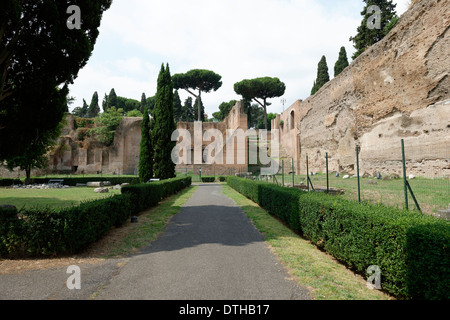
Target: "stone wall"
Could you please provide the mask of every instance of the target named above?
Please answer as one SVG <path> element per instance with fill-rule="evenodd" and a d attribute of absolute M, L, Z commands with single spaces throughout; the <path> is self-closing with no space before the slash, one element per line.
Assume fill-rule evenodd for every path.
<path fill-rule="evenodd" d="M 194 157 L 194 135 L 195 123 L 190 122 L 179 122 L 176 129 L 184 129 L 189 131 L 191 137 L 190 164 L 183 164 L 177 165 L 176 169 L 181 172 L 184 170 L 190 171 L 195 174 L 199 174 L 201 168 L 202 175 L 228 175 L 240 172 L 248 172 L 248 155 L 247 151 L 248 145 L 248 140 L 246 137 L 243 144 L 238 143 L 237 138 L 235 142 L 233 159 L 230 164 L 227 158 L 226 143 L 232 143 L 227 140 L 227 130 L 231 130 L 230 133 L 240 129 L 245 133 L 247 130 L 247 115 L 244 113 L 243 102 L 237 102 L 223 122 L 204 122 L 202 125 L 202 137 L 208 129 L 215 129 L 221 132 L 224 147 L 221 154 L 216 155 L 223 159 L 223 164 L 219 163 L 207 164 L 204 158 L 200 164 Z M 210 140 L 202 139 L 202 150 L 198 150 L 198 152 L 204 153 L 207 146 L 214 142 L 213 138 Z M 244 159 L 238 158 L 238 154 L 244 154 Z"/>
<path fill-rule="evenodd" d="M 408 172 L 421 175 L 429 175 L 450 176 L 450 84 L 449 80 L 450 58 L 450 7 L 448 1 L 430 0 L 423 0 L 417 2 L 412 8 L 403 14 L 395 28 L 381 41 L 374 45 L 356 59 L 338 76 L 326 84 L 314 95 L 303 101 L 299 100 L 272 122 L 272 128 L 278 128 L 279 119 L 284 120 L 284 127 L 280 133 L 281 143 L 286 150 L 296 161 L 302 174 L 306 172 L 305 158 L 308 154 L 311 171 L 325 171 L 325 153 L 328 151 L 330 170 L 345 170 L 352 173 L 356 160 L 355 149 L 358 144 L 361 149 L 360 157 L 363 170 L 371 173 L 375 170 L 400 173 L 398 163 L 401 158 L 401 139 L 405 140 L 408 163 Z M 293 130 L 289 123 L 293 112 L 295 124 Z"/>
<path fill-rule="evenodd" d="M 60 138 L 64 143 L 64 147 L 58 152 L 54 152 L 49 155 L 49 167 L 45 170 L 34 170 L 31 175 L 38 176 L 48 173 L 101 174 L 136 175 L 138 174 L 142 118 L 123 118 L 116 131 L 113 144 L 109 146 L 105 146 L 94 138 L 89 138 L 80 142 L 74 123 L 73 115 L 67 115 L 67 123 Z M 246 151 L 248 146 L 248 142 L 246 138 L 243 145 L 235 144 L 233 163 L 227 165 L 226 156 L 226 150 L 223 151 L 224 164 L 215 164 L 209 165 L 204 163 L 187 165 L 179 165 L 175 168 L 181 172 L 186 170 L 198 173 L 201 167 L 203 175 L 228 175 L 239 171 L 248 172 L 248 155 Z M 203 133 L 209 129 L 217 129 L 222 135 L 225 144 L 227 128 L 233 130 L 242 129 L 244 133 L 247 129 L 247 116 L 244 111 L 242 102 L 237 102 L 226 119 L 222 122 L 215 123 L 203 122 Z M 4 178 L 13 178 L 22 177 L 26 174 L 18 170 L 10 173 L 5 167 L 0 167 L 0 176 Z M 186 129 L 190 131 L 193 139 L 194 135 L 194 123 L 181 122 L 177 124 L 179 129 Z M 203 141 L 201 153 L 208 144 L 212 141 Z M 243 161 L 238 160 L 239 151 L 245 155 Z M 194 142 L 192 138 L 192 152 Z"/>

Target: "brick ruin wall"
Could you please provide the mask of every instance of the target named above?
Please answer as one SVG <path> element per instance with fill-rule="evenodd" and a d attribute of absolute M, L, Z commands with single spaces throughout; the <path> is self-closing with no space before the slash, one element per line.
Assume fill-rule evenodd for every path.
<path fill-rule="evenodd" d="M 317 93 L 304 101 L 298 100 L 284 112 L 272 121 L 272 128 L 279 128 L 281 144 L 295 161 L 297 172 L 306 173 L 306 154 L 309 159 L 310 171 L 325 172 L 326 151 L 328 153 L 330 170 L 355 173 L 356 146 L 360 146 L 360 171 L 372 174 L 377 171 L 387 174 L 394 173 L 401 174 L 401 138 L 405 141 L 407 172 L 424 176 L 450 176 L 450 36 L 450 1 L 422 0 L 402 15 L 396 27 L 381 41 L 371 47 L 356 59 L 342 73 L 322 87 Z M 283 127 L 278 125 L 283 119 Z"/>
<path fill-rule="evenodd" d="M 272 128 L 280 129 L 281 146 L 294 161 L 297 172 L 306 173 L 305 159 L 308 154 L 310 171 L 325 172 L 325 152 L 329 153 L 329 170 L 354 173 L 356 159 L 355 148 L 360 145 L 360 168 L 362 172 L 401 173 L 401 139 L 405 140 L 408 173 L 429 176 L 450 176 L 450 81 L 449 77 L 450 61 L 450 8 L 448 0 L 421 0 L 403 14 L 395 28 L 381 41 L 371 47 L 354 61 L 337 77 L 333 79 L 312 96 L 295 102 L 284 112 L 272 121 Z M 116 132 L 113 145 L 108 147 L 94 141 L 86 147 L 78 142 L 76 131 L 69 116 L 63 137 L 66 142 L 66 150 L 58 156 L 51 155 L 48 171 L 71 172 L 76 168 L 78 173 L 137 174 L 139 159 L 141 118 L 124 118 Z M 204 123 L 203 129 L 215 128 L 224 133 L 228 129 L 247 128 L 247 117 L 244 113 L 242 103 L 238 102 L 223 123 Z M 187 170 L 197 172 L 201 167 L 204 174 L 225 174 L 248 170 L 248 165 L 235 163 L 231 165 L 203 165 L 176 166 L 179 171 Z M 13 177 L 24 176 L 24 172 L 19 171 L 11 172 L 0 166 L 0 177 Z M 178 128 L 193 130 L 193 123 L 179 123 Z M 33 171 L 32 175 L 41 175 L 43 171 Z M 278 126 L 281 119 L 284 123 L 282 127 Z"/>
<path fill-rule="evenodd" d="M 84 141 L 80 141 L 74 123 L 73 115 L 69 115 L 61 137 L 65 141 L 63 151 L 58 154 L 53 153 L 49 155 L 49 167 L 44 170 L 32 170 L 32 176 L 38 176 L 55 173 L 76 174 L 103 174 L 134 175 L 138 174 L 142 118 L 136 118 L 124 117 L 116 131 L 113 144 L 109 146 L 105 146 L 94 138 L 90 138 Z M 211 165 L 205 164 L 178 165 L 175 170 L 182 172 L 186 170 L 198 173 L 201 167 L 203 175 L 225 175 L 241 171 L 248 172 L 248 158 L 246 153 L 242 164 L 237 159 L 240 149 L 247 148 L 247 140 L 244 145 L 236 145 L 234 151 L 234 160 L 232 164 L 226 164 L 226 153 L 224 149 L 224 164 L 215 164 Z M 218 129 L 222 134 L 225 143 L 226 139 L 226 130 L 247 129 L 247 116 L 244 112 L 242 102 L 237 102 L 226 119 L 222 122 L 213 123 L 207 122 L 203 123 L 203 132 L 209 129 Z M 0 177 L 7 178 L 25 177 L 25 172 L 18 170 L 11 172 L 0 166 Z M 193 141 L 194 133 L 194 123 L 180 122 L 176 127 L 189 130 Z M 210 141 L 203 141 L 203 149 L 212 142 Z"/>

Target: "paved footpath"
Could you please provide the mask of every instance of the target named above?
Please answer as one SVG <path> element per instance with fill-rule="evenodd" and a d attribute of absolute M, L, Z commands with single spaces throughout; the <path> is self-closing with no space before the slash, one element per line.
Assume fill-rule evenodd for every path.
<path fill-rule="evenodd" d="M 240 207 L 222 193 L 222 185 L 200 185 L 195 193 L 186 203 L 181 212 L 172 218 L 165 233 L 161 237 L 139 253 L 125 259 L 111 259 L 100 265 L 82 267 L 82 290 L 68 290 L 65 283 L 68 275 L 59 270 L 50 270 L 38 272 L 42 291 L 38 289 L 39 282 L 30 283 L 32 275 L 0 276 L 0 299 L 7 299 L 8 285 L 21 288 L 26 291 L 28 281 L 29 299 L 89 299 L 95 291 L 95 300 L 127 300 L 131 299 L 146 300 L 303 300 L 310 299 L 308 290 L 300 287 L 292 280 L 265 243 L 263 237 L 252 224 Z M 25 298 L 26 294 L 18 295 L 9 287 L 10 298 Z"/>

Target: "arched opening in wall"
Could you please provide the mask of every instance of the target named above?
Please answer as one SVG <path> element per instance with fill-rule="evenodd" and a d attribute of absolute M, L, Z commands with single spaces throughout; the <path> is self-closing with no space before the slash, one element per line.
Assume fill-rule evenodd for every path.
<path fill-rule="evenodd" d="M 294 129 L 295 121 L 295 117 L 294 110 L 292 110 L 290 114 L 290 122 L 289 120 L 290 126 L 290 130 L 293 130 Z"/>

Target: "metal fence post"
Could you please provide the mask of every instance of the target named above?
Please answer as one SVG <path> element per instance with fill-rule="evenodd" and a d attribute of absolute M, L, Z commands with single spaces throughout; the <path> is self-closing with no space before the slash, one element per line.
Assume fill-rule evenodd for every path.
<path fill-rule="evenodd" d="M 405 154 L 404 143 L 404 139 L 401 139 L 402 158 L 403 177 L 404 185 L 405 207 L 407 211 L 409 209 L 408 202 L 407 180 L 406 175 L 406 167 Z"/>
<path fill-rule="evenodd" d="M 359 167 L 359 146 L 356 146 L 356 154 L 357 170 L 357 176 L 358 192 L 358 202 L 361 202 L 360 189 L 360 184 Z"/>
<path fill-rule="evenodd" d="M 309 166 L 308 159 L 308 155 L 306 155 L 306 160 L 307 176 L 307 191 L 311 191 L 309 189 Z"/>
<path fill-rule="evenodd" d="M 329 192 L 329 179 L 328 172 L 329 174 L 328 165 L 328 153 L 326 153 L 326 173 L 327 189 L 327 195 Z"/>
<path fill-rule="evenodd" d="M 294 164 L 294 160 L 292 157 L 292 185 L 293 189 L 295 185 L 295 175 Z"/>

